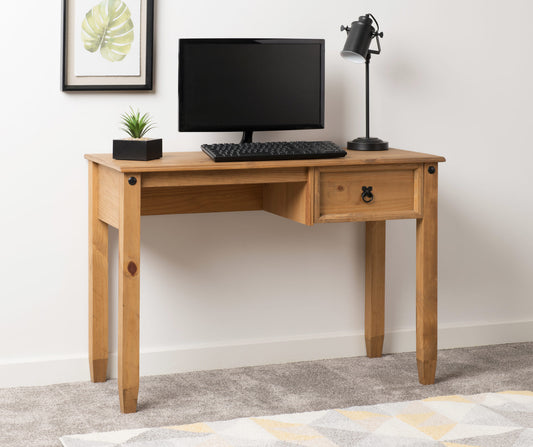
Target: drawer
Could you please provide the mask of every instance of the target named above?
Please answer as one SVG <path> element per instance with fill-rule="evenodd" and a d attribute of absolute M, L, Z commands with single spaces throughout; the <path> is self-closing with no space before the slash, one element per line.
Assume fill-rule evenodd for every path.
<path fill-rule="evenodd" d="M 325 168 L 317 170 L 315 181 L 316 192 L 315 211 L 315 222 L 336 222 L 382 220 L 422 217 L 422 165 L 387 165 L 380 167 Z"/>

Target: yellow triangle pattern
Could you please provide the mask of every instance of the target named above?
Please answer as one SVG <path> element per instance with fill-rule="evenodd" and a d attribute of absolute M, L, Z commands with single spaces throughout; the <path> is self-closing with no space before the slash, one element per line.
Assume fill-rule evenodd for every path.
<path fill-rule="evenodd" d="M 430 436 L 437 441 L 439 439 L 458 424 L 445 424 L 447 425 L 429 426 L 419 426 L 415 428 Z"/>
<path fill-rule="evenodd" d="M 306 425 L 281 422 L 266 419 L 250 418 L 256 423 L 280 440 L 291 442 L 292 441 L 298 441 L 300 442 L 314 440 L 322 437 L 321 435 Z"/>
<path fill-rule="evenodd" d="M 531 391 L 505 391 L 497 394 L 509 394 L 520 395 L 529 396 L 533 396 L 533 392 Z"/>
<path fill-rule="evenodd" d="M 392 416 L 382 414 L 369 412 L 365 411 L 354 411 L 340 410 L 336 410 L 336 411 L 353 420 L 361 420 L 373 418 L 389 418 Z"/>
<path fill-rule="evenodd" d="M 191 424 L 176 426 L 172 426 L 166 427 L 164 428 L 175 430 L 191 432 L 198 433 L 214 433 L 214 432 L 207 424 L 203 423 L 193 423 L 195 424 Z"/>
<path fill-rule="evenodd" d="M 473 403 L 473 401 L 469 400 L 467 400 L 464 396 L 456 395 L 453 395 L 449 396 L 445 396 L 435 397 L 424 399 L 421 401 L 430 402 L 437 402 L 441 401 L 450 402 L 469 403 Z"/>
<path fill-rule="evenodd" d="M 423 426 L 422 424 L 436 414 L 435 412 L 430 412 L 425 413 L 411 414 L 400 414 L 396 415 L 396 418 L 412 426 L 436 440 L 440 439 L 446 433 L 456 426 L 456 424 L 451 424 L 429 425 Z"/>
<path fill-rule="evenodd" d="M 396 415 L 396 418 L 406 423 L 416 427 L 417 426 L 422 424 L 432 416 L 436 413 L 434 412 L 426 412 L 428 413 L 410 414 L 402 414 Z"/>

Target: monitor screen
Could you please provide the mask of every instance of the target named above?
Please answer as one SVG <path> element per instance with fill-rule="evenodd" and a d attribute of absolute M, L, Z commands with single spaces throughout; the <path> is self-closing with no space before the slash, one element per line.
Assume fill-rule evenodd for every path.
<path fill-rule="evenodd" d="M 179 131 L 240 131 L 324 128 L 324 40 L 320 39 L 179 39 Z"/>

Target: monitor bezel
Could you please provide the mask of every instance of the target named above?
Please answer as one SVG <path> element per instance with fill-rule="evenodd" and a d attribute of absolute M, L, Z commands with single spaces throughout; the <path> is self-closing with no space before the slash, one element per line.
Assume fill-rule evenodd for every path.
<path fill-rule="evenodd" d="M 179 38 L 178 71 L 178 126 L 180 132 L 219 132 L 244 131 L 246 132 L 255 131 L 298 130 L 303 129 L 324 129 L 325 101 L 325 39 L 282 38 Z M 235 125 L 227 126 L 185 126 L 183 122 L 181 113 L 183 102 L 183 79 L 182 46 L 185 44 L 230 44 L 259 44 L 263 43 L 276 44 L 297 44 L 302 45 L 307 44 L 320 46 L 320 89 L 319 122 L 305 125 L 300 124 L 272 125 L 267 124 L 254 126 L 239 126 Z"/>

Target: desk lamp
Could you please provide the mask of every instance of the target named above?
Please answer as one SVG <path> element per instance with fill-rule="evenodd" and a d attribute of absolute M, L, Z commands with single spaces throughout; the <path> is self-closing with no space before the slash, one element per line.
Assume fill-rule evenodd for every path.
<path fill-rule="evenodd" d="M 351 150 L 372 151 L 377 151 L 388 150 L 388 143 L 378 138 L 369 136 L 369 66 L 371 54 L 380 54 L 381 48 L 379 39 L 383 37 L 383 33 L 379 31 L 379 25 L 373 14 L 368 14 L 359 17 L 358 21 L 353 21 L 350 27 L 341 26 L 341 31 L 347 31 L 347 37 L 345 45 L 341 53 L 341 56 L 356 63 L 361 63 L 365 62 L 366 68 L 366 137 L 357 138 L 347 143 L 347 148 Z M 378 50 L 373 50 L 369 49 L 371 42 L 375 37 Z M 376 24 L 377 30 L 372 26 L 373 20 Z"/>

